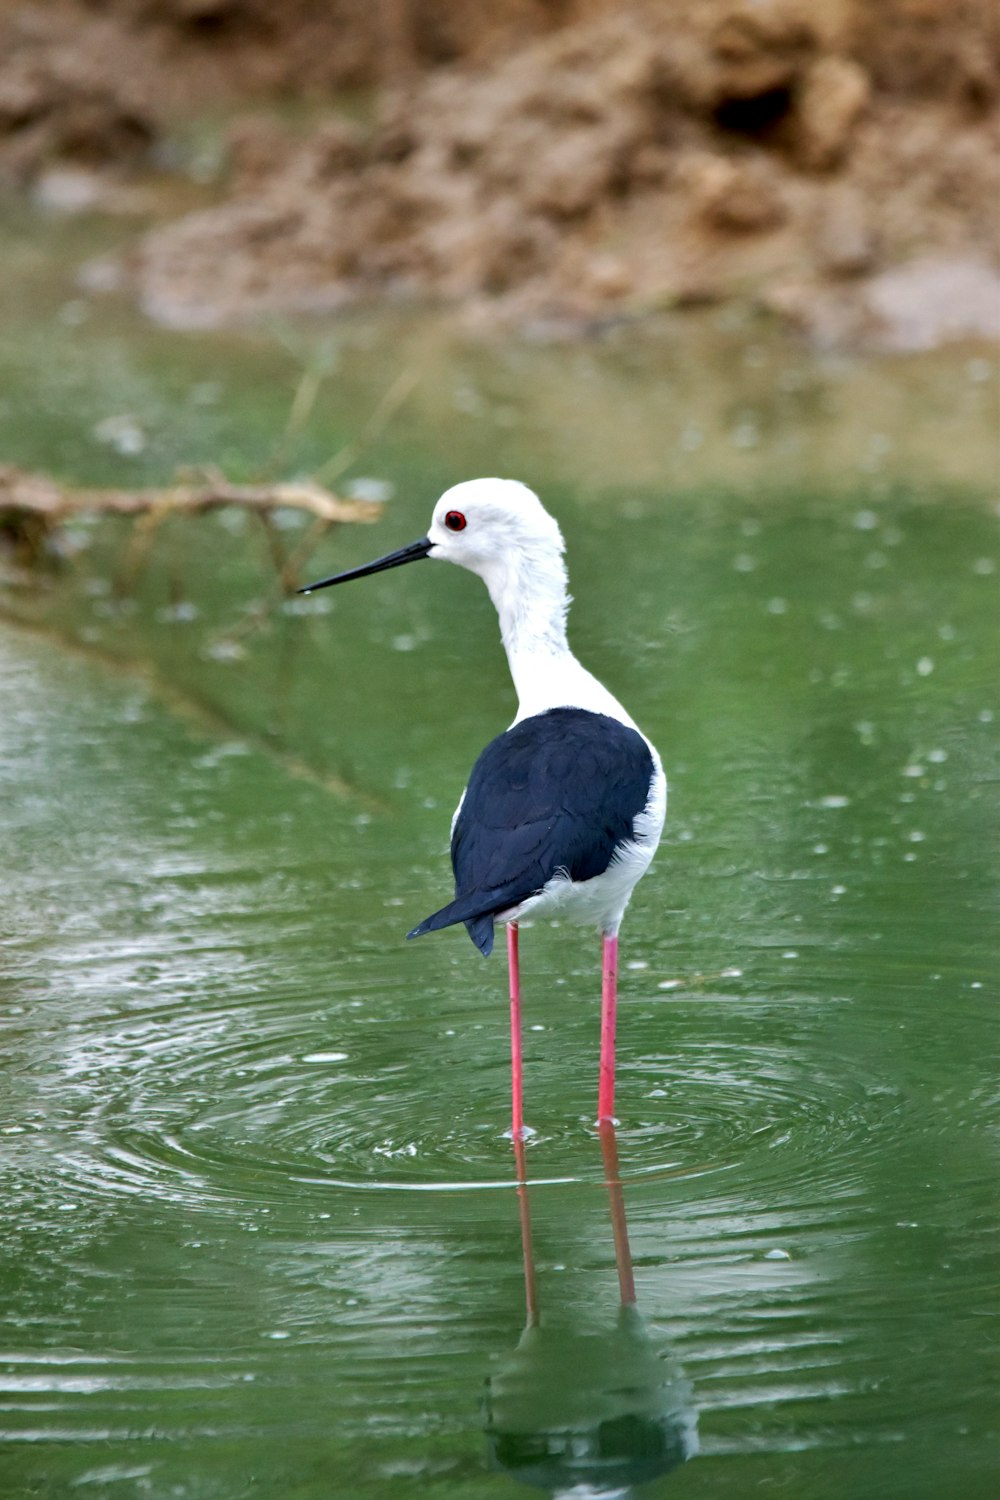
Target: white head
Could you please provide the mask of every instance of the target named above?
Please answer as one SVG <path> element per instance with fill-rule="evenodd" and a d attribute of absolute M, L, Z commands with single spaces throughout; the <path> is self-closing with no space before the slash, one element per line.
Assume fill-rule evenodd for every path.
<path fill-rule="evenodd" d="M 546 707 L 573 705 L 611 714 L 631 724 L 620 704 L 571 655 L 565 634 L 569 599 L 560 528 L 531 490 L 516 481 L 486 477 L 461 483 L 447 490 L 436 503 L 428 535 L 370 563 L 308 585 L 303 593 L 429 558 L 453 562 L 479 575 L 486 583 L 499 616 L 501 633 L 519 698 L 519 717 L 543 711 Z"/>
<path fill-rule="evenodd" d="M 428 536 L 431 546 L 429 557 L 453 562 L 482 576 L 492 588 L 505 576 L 554 568 L 562 578 L 563 537 L 557 524 L 544 508 L 535 493 L 516 480 L 486 478 L 462 482 L 446 491 L 436 503 Z"/>
<path fill-rule="evenodd" d="M 523 602 L 529 595 L 546 596 L 564 616 L 567 601 L 563 539 L 559 527 L 532 491 L 517 481 L 493 478 L 462 482 L 446 491 L 436 503 L 428 535 L 371 563 L 314 583 L 299 591 L 304 593 L 428 557 L 451 561 L 483 577 L 501 614 L 517 598 Z"/>

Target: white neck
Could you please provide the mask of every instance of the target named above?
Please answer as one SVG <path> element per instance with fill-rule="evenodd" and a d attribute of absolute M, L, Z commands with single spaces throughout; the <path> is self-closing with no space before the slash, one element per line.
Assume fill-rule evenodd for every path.
<path fill-rule="evenodd" d="M 537 558 L 521 553 L 504 557 L 503 562 L 484 569 L 483 574 L 500 620 L 502 639 L 519 702 L 516 722 L 555 707 L 570 706 L 606 714 L 634 727 L 633 722 L 620 703 L 580 663 L 567 645 L 566 622 L 569 604 L 566 569 L 560 556 L 547 553 Z"/>

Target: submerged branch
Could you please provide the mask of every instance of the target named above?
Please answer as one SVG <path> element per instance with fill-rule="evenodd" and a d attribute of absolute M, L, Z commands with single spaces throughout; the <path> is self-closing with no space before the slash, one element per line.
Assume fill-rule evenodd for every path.
<path fill-rule="evenodd" d="M 200 514 L 215 508 L 234 506 L 257 514 L 268 529 L 269 539 L 277 540 L 270 523 L 274 512 L 283 508 L 303 511 L 315 518 L 308 532 L 309 543 L 316 541 L 328 528 L 340 524 L 365 524 L 377 521 L 383 507 L 376 503 L 341 498 L 316 481 L 302 480 L 277 483 L 233 484 L 217 471 L 165 487 L 135 490 L 78 488 L 11 466 L 0 466 L 0 538 L 5 538 L 21 561 L 29 566 L 37 563 L 47 540 L 58 527 L 81 515 L 105 514 L 132 517 L 138 521 L 129 550 L 133 564 L 143 559 L 158 525 L 171 514 Z M 293 567 L 303 559 L 301 547 L 286 558 L 278 548 L 274 558 L 285 587 L 294 586 Z"/>
<path fill-rule="evenodd" d="M 368 523 L 378 518 L 381 507 L 371 502 L 342 499 L 318 483 L 309 480 L 243 485 L 231 483 L 221 474 L 205 475 L 202 482 L 182 482 L 166 487 L 136 490 L 78 488 L 59 484 L 56 480 L 10 466 L 0 466 L 0 514 L 9 525 L 8 517 L 19 514 L 40 518 L 54 526 L 82 513 L 111 513 L 140 516 L 159 509 L 173 512 L 201 512 L 211 508 L 230 505 L 266 512 L 281 508 L 301 509 L 326 522 Z"/>

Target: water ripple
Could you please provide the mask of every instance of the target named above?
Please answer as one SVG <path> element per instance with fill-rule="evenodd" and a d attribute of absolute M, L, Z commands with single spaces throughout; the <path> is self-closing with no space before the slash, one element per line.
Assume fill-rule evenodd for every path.
<path fill-rule="evenodd" d="M 472 1035 L 479 1027 L 399 1030 L 397 995 L 381 996 L 385 1016 L 370 1014 L 355 992 L 348 1002 L 293 1017 L 283 996 L 192 1012 L 178 1004 L 154 1005 L 139 1015 L 73 1023 L 62 1059 L 63 1102 L 69 1113 L 59 1150 L 61 1191 L 131 1195 L 237 1211 L 337 1189 L 448 1192 L 507 1187 L 514 1179 L 506 1128 L 506 1063 L 498 1014 L 496 1043 Z M 757 1184 L 780 1181 L 785 1200 L 806 1207 L 815 1195 L 816 1162 L 824 1162 L 822 1199 L 849 1198 L 870 1152 L 905 1127 L 896 1091 L 836 1056 L 818 1068 L 813 1050 L 686 1025 L 670 1055 L 622 1056 L 620 1090 L 622 1159 L 626 1177 L 639 1181 L 702 1179 L 702 1196 L 723 1193 L 730 1173 L 751 1174 Z M 528 1064 L 529 1116 L 537 1125 L 529 1146 L 533 1180 L 548 1185 L 600 1180 L 600 1155 L 592 1149 L 593 1119 L 586 1114 L 541 1114 L 552 1095 L 548 1077 L 567 1067 L 591 1071 L 590 1038 L 574 1024 L 551 1027 Z M 704 1021 L 712 997 L 671 996 L 672 1019 L 686 1003 L 698 1005 Z M 442 1087 L 429 1098 L 426 1082 L 436 1069 Z M 639 1016 L 633 1043 L 649 1034 Z M 749 1001 L 740 1015 L 749 1026 L 755 1006 Z M 428 997 L 429 1014 L 442 997 Z"/>

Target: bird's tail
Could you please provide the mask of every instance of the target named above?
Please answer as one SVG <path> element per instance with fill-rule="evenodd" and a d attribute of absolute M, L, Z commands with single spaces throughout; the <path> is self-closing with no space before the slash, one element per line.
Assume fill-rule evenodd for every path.
<path fill-rule="evenodd" d="M 484 956 L 489 956 L 494 946 L 494 911 L 481 911 L 481 895 L 478 899 L 467 897 L 456 899 L 427 918 L 406 935 L 408 939 L 416 938 L 426 933 L 464 922 L 473 942 Z"/>

